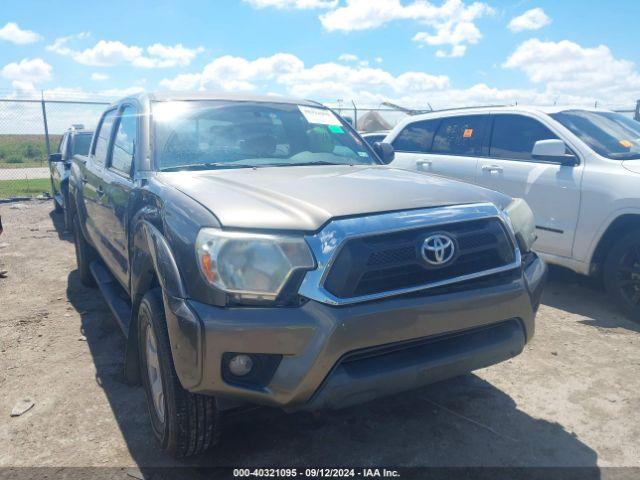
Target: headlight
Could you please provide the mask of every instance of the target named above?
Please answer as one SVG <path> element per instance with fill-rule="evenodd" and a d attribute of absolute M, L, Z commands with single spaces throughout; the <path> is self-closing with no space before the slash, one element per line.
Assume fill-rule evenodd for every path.
<path fill-rule="evenodd" d="M 535 227 L 535 218 L 531 209 L 524 199 L 516 198 L 504 210 L 511 222 L 520 249 L 523 253 L 530 251 L 533 244 L 537 238 Z"/>
<path fill-rule="evenodd" d="M 275 300 L 284 287 L 291 275 L 298 269 L 308 270 L 314 268 L 315 262 L 307 244 L 302 237 L 224 231 L 219 229 L 205 228 L 199 232 L 196 242 L 196 249 L 199 267 L 206 280 L 212 285 L 238 298 L 252 301 Z"/>

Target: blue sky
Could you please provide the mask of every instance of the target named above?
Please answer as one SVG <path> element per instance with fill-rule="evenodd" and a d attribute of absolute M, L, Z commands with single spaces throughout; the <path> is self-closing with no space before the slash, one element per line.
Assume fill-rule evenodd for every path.
<path fill-rule="evenodd" d="M 202 89 L 248 91 L 302 96 L 330 102 L 340 99 L 374 106 L 387 99 L 420 108 L 428 102 L 436 107 L 478 103 L 592 103 L 631 108 L 640 96 L 640 49 L 637 45 L 640 2 L 633 0 L 606 2 L 567 0 L 476 1 L 450 0 L 196 0 L 117 1 L 84 3 L 68 1 L 5 0 L 0 15 L 0 95 L 26 95 L 43 89 L 57 95 L 78 97 L 95 93 L 117 96 L 140 89 Z"/>

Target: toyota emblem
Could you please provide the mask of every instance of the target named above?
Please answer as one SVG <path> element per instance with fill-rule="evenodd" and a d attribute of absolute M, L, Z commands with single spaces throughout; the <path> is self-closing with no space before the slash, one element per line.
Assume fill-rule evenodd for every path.
<path fill-rule="evenodd" d="M 456 251 L 456 247 L 453 239 L 449 236 L 445 234 L 433 234 L 425 239 L 422 245 L 421 252 L 424 259 L 429 265 L 436 266 L 442 266 L 450 262 L 453 258 Z"/>

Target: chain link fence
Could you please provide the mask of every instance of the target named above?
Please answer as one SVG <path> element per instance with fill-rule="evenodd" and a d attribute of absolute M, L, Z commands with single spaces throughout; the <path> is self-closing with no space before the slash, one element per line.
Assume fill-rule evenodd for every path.
<path fill-rule="evenodd" d="M 115 99 L 83 94 L 77 98 L 69 94 L 61 99 L 45 92 L 41 98 L 18 98 L 11 94 L 0 99 L 0 200 L 18 197 L 30 197 L 42 195 L 49 195 L 50 189 L 48 154 L 57 152 L 62 135 L 71 125 L 82 124 L 88 129 L 93 129 L 105 107 Z M 409 115 L 431 111 L 430 104 L 424 109 L 409 109 L 389 103 L 372 106 L 360 106 L 353 102 L 326 103 L 361 131 L 384 131 L 390 129 Z M 640 121 L 640 100 L 636 105 L 627 109 L 611 108 Z M 597 107 L 608 108 L 604 104 Z"/>
<path fill-rule="evenodd" d="M 102 111 L 109 102 L 105 101 L 63 100 L 52 100 L 28 98 L 0 98 L 0 199 L 30 197 L 49 194 L 50 188 L 48 154 L 57 151 L 63 132 L 73 124 L 83 124 L 89 129 L 93 128 Z"/>

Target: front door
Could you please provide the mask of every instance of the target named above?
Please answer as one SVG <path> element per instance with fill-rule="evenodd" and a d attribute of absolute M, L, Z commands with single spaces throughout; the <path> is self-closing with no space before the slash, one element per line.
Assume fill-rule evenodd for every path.
<path fill-rule="evenodd" d="M 104 258 L 109 265 L 111 271 L 125 288 L 129 289 L 129 249 L 127 232 L 128 228 L 129 201 L 133 183 L 133 173 L 135 152 L 138 144 L 138 130 L 137 111 L 133 106 L 125 105 L 121 110 L 114 127 L 115 131 L 106 169 L 104 173 L 105 189 L 105 197 L 107 205 L 105 219 L 103 227 L 109 234 L 105 237 L 107 252 Z"/>
<path fill-rule="evenodd" d="M 524 198 L 533 210 L 535 216 L 538 239 L 533 247 L 540 252 L 567 257 L 571 256 L 580 203 L 580 184 L 583 166 L 538 161 L 532 158 L 531 152 L 536 141 L 547 139 L 558 139 L 557 135 L 536 118 L 518 114 L 495 114 L 493 118 L 493 125 L 489 150 L 489 157 L 480 159 L 477 169 L 477 183 L 488 188 L 502 192 L 513 197 Z"/>

